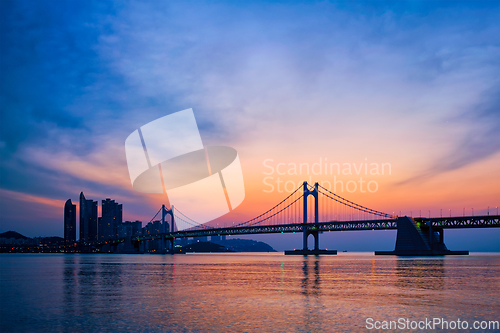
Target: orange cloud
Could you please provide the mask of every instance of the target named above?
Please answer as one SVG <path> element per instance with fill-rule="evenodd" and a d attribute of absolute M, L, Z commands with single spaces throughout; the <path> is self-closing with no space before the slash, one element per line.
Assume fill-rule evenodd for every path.
<path fill-rule="evenodd" d="M 65 201 L 63 200 L 53 199 L 27 194 L 25 193 L 12 191 L 4 189 L 0 189 L 0 196 L 5 196 L 15 200 L 28 202 L 33 203 L 38 203 L 54 207 L 61 209 L 64 207 Z"/>
<path fill-rule="evenodd" d="M 103 144 L 104 149 L 85 156 L 76 156 L 66 152 L 55 154 L 49 152 L 33 149 L 27 151 L 25 155 L 43 167 L 65 173 L 78 178 L 98 183 L 117 186 L 127 189 L 131 188 L 129 176 L 124 156 L 118 156 L 117 152 L 122 152 L 123 148 L 108 144 Z"/>

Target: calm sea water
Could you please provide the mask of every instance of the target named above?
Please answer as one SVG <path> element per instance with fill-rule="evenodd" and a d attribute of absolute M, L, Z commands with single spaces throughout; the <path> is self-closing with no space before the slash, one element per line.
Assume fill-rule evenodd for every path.
<path fill-rule="evenodd" d="M 38 332 L 65 331 L 70 332 L 154 331 L 197 332 L 266 332 L 270 331 L 323 332 L 366 331 L 366 318 L 372 318 L 379 321 L 406 318 L 413 320 L 438 317 L 448 320 L 484 320 L 499 320 L 500 308 L 500 254 L 474 254 L 462 257 L 428 258 L 412 258 L 382 257 L 361 253 L 342 253 L 336 256 L 305 257 L 276 254 L 213 254 L 165 255 L 73 255 L 43 254 L 0 254 L 1 274 L 1 331 Z"/>

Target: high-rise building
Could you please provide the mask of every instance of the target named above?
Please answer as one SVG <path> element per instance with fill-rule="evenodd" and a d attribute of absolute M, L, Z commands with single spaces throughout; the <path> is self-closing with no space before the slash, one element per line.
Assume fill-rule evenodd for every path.
<path fill-rule="evenodd" d="M 155 221 L 149 222 L 143 229 L 143 235 L 155 235 L 163 233 L 164 227 L 161 222 L 162 221 L 156 220 Z"/>
<path fill-rule="evenodd" d="M 121 227 L 119 231 L 119 237 L 136 237 L 142 235 L 142 223 L 141 221 L 129 222 L 131 221 L 127 221 L 123 223 L 122 223 Z"/>
<path fill-rule="evenodd" d="M 142 235 L 142 222 L 140 221 L 134 221 L 136 222 L 132 222 L 132 235 L 133 237 L 137 237 Z"/>
<path fill-rule="evenodd" d="M 68 199 L 65 204 L 64 209 L 64 238 L 66 243 L 74 243 L 76 240 L 76 205 L 72 204 L 71 199 Z"/>
<path fill-rule="evenodd" d="M 89 242 L 97 240 L 97 208 L 98 202 L 91 200 L 87 200 L 81 191 L 80 198 L 80 241 Z"/>
<path fill-rule="evenodd" d="M 104 240 L 103 231 L 105 229 L 103 225 L 103 222 L 102 217 L 98 217 L 98 239 L 99 241 Z"/>
<path fill-rule="evenodd" d="M 107 198 L 106 200 L 102 200 L 102 211 L 100 220 L 98 233 L 99 237 L 99 240 L 105 240 L 115 238 L 119 236 L 120 230 L 122 223 L 122 205 L 117 203 L 113 200 Z"/>

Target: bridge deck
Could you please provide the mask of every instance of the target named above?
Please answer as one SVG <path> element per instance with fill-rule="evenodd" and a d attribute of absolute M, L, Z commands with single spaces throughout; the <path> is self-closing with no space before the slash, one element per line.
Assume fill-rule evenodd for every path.
<path fill-rule="evenodd" d="M 300 223 L 290 224 L 255 226 L 220 228 L 193 230 L 187 230 L 164 234 L 164 238 L 202 237 L 207 236 L 254 234 L 283 233 L 289 233 L 302 232 L 304 225 Z M 393 230 L 397 229 L 397 219 L 382 219 L 380 220 L 342 221 L 334 221 L 314 223 L 309 223 L 305 225 L 308 230 L 315 231 L 348 231 L 371 230 Z M 491 216 L 474 216 L 439 218 L 413 218 L 417 222 L 424 222 L 431 221 L 433 227 L 448 229 L 463 228 L 473 228 L 500 227 L 500 215 L 493 215 Z M 138 237 L 142 240 L 155 239 L 160 235 L 153 235 Z"/>
<path fill-rule="evenodd" d="M 209 228 L 197 230 L 186 230 L 170 233 L 142 236 L 133 238 L 134 241 L 138 241 L 151 240 L 163 238 L 168 239 L 176 238 L 232 235 L 255 234 L 284 233 L 288 233 L 303 232 L 304 224 L 300 223 L 290 224 L 236 227 L 222 228 Z M 393 219 L 368 220 L 356 221 L 333 221 L 314 223 L 308 223 L 304 226 L 311 231 L 349 231 L 372 230 L 397 230 L 397 218 Z M 487 216 L 470 216 L 454 217 L 432 218 L 414 218 L 415 222 L 420 223 L 424 223 L 431 221 L 434 228 L 452 229 L 465 228 L 481 228 L 500 227 L 500 215 L 489 215 Z M 123 238 L 101 242 L 89 243 L 86 245 L 102 245 L 102 243 L 110 244 L 124 242 Z"/>

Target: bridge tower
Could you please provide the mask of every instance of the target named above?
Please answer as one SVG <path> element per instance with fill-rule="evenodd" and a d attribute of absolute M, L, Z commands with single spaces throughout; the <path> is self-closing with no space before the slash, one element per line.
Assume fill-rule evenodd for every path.
<path fill-rule="evenodd" d="M 307 252 L 308 250 L 307 239 L 308 241 L 308 236 L 312 234 L 314 238 L 314 249 L 315 251 L 319 250 L 319 234 L 317 230 L 313 231 L 307 228 L 308 218 L 308 198 L 311 194 L 314 198 L 314 223 L 317 224 L 318 222 L 318 210 L 319 212 L 318 203 L 318 183 L 315 183 L 313 190 L 309 190 L 308 182 L 304 182 L 303 185 L 303 228 L 302 226 L 303 234 L 303 251 Z"/>
<path fill-rule="evenodd" d="M 319 204 L 318 200 L 319 196 L 319 192 L 318 188 L 319 184 L 316 182 L 314 185 L 314 189 L 310 190 L 307 181 L 303 181 L 303 222 L 302 226 L 303 238 L 303 249 L 301 250 L 285 251 L 285 255 L 306 255 L 331 254 L 336 255 L 338 251 L 334 250 L 323 250 L 319 249 L 319 230 L 318 226 L 319 218 Z M 308 223 L 308 198 L 311 194 L 314 198 L 314 223 Z M 309 251 L 308 247 L 307 242 L 309 235 L 313 235 L 314 239 L 314 249 Z"/>
<path fill-rule="evenodd" d="M 168 249 L 167 249 L 170 254 L 174 254 L 174 246 L 175 238 L 172 237 L 168 238 L 164 235 L 170 232 L 172 233 L 175 231 L 174 206 L 172 205 L 170 209 L 166 209 L 165 205 L 162 205 L 162 224 L 164 228 L 163 232 L 164 234 L 162 237 L 162 243 L 164 242 L 168 242 Z M 166 215 L 170 215 L 171 219 L 170 227 L 170 231 L 166 226 L 165 219 Z M 164 249 L 167 246 L 163 246 Z"/>

